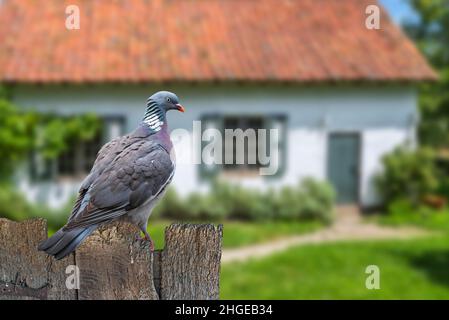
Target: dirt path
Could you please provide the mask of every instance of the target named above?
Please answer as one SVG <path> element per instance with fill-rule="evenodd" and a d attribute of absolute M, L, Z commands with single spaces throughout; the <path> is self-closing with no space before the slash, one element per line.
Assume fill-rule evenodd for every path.
<path fill-rule="evenodd" d="M 292 246 L 320 243 L 334 242 L 352 240 L 372 240 L 395 239 L 408 239 L 414 237 L 426 236 L 431 233 L 418 228 L 408 227 L 397 228 L 382 226 L 372 223 L 365 223 L 358 216 L 350 215 L 338 218 L 334 225 L 326 229 L 320 230 L 313 233 L 289 237 L 276 240 L 270 242 L 233 249 L 224 249 L 222 255 L 222 262 L 227 263 L 237 261 L 244 261 L 253 258 L 264 257 L 286 249 Z"/>

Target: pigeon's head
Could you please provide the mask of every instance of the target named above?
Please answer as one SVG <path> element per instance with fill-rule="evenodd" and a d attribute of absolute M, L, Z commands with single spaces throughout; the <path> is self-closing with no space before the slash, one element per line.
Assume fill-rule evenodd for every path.
<path fill-rule="evenodd" d="M 160 91 L 156 93 L 149 97 L 148 102 L 149 102 L 153 101 L 164 113 L 170 110 L 177 110 L 181 112 L 185 111 L 184 107 L 179 103 L 179 99 L 176 94 L 166 91 Z"/>
<path fill-rule="evenodd" d="M 185 111 L 183 106 L 179 102 L 179 98 L 173 93 L 166 91 L 159 91 L 148 98 L 146 111 L 143 120 L 144 123 L 148 125 L 151 130 L 155 131 L 159 131 L 165 122 L 166 116 L 166 112 L 170 110 L 177 110 L 183 112 Z"/>

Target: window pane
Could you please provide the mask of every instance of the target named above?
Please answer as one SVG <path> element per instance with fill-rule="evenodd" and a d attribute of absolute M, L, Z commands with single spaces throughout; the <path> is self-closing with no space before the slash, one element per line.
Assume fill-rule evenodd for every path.
<path fill-rule="evenodd" d="M 58 159 L 58 173 L 61 175 L 71 175 L 75 174 L 75 168 L 76 168 L 75 164 L 76 150 L 74 147 L 70 147 L 70 148 L 61 154 Z"/>
<path fill-rule="evenodd" d="M 96 159 L 97 154 L 101 147 L 102 146 L 101 141 L 102 140 L 100 135 L 98 135 L 92 140 L 84 143 L 84 167 L 83 169 L 85 173 L 90 172 L 91 169 Z"/>
<path fill-rule="evenodd" d="M 34 151 L 30 152 L 29 162 L 30 174 L 31 180 L 35 182 L 42 181 L 51 180 L 54 166 L 54 160 L 45 158 L 41 155 Z"/>
<path fill-rule="evenodd" d="M 233 159 L 233 164 L 224 164 L 224 169 L 229 171 L 236 170 L 254 170 L 259 168 L 259 164 L 257 158 L 258 132 L 257 130 L 263 128 L 264 121 L 262 117 L 256 116 L 244 116 L 240 117 L 227 117 L 224 119 L 225 129 L 241 129 L 245 135 L 243 141 L 244 145 L 242 149 L 237 148 L 237 141 L 241 140 L 232 136 L 227 138 L 223 146 L 225 152 L 232 153 L 227 156 Z M 243 157 L 245 163 L 241 164 L 236 163 L 238 157 Z M 250 164 L 249 159 L 255 159 L 255 163 Z M 243 155 L 237 154 L 243 150 Z M 251 129 L 253 132 L 246 131 Z M 232 144 L 232 148 L 228 147 Z M 254 136 L 254 139 L 249 138 Z"/>
<path fill-rule="evenodd" d="M 218 166 L 213 164 L 209 171 L 217 172 L 221 169 L 230 172 L 234 172 L 239 175 L 246 171 L 251 172 L 257 172 L 263 166 L 267 166 L 267 161 L 271 164 L 273 160 L 279 163 L 279 175 L 283 172 L 285 157 L 285 150 L 286 116 L 281 114 L 273 114 L 266 116 L 253 116 L 249 115 L 237 116 L 224 116 L 218 115 L 202 117 L 203 125 L 202 129 L 204 130 L 209 127 L 207 124 L 212 118 L 214 122 L 222 124 L 221 128 L 223 140 L 222 148 L 223 165 Z M 225 134 L 225 129 L 235 130 L 240 129 L 244 132 L 249 129 L 253 129 L 251 134 L 254 139 L 249 139 L 250 133 L 246 132 L 243 141 L 244 164 L 236 164 L 238 149 L 236 145 L 237 139 L 232 135 L 228 137 Z M 279 159 L 267 159 L 266 157 L 275 156 L 270 154 L 270 139 L 275 139 L 271 135 L 270 129 L 277 129 L 279 134 L 279 138 L 278 151 Z M 265 136 L 260 132 L 262 140 L 259 142 L 259 129 L 265 129 Z M 232 163 L 228 164 L 225 163 L 226 158 L 232 159 Z M 203 164 L 200 172 L 206 172 L 205 165 Z M 207 143 L 202 141 L 203 148 Z M 220 125 L 215 127 L 220 130 Z M 251 158 L 252 164 L 248 163 Z"/>

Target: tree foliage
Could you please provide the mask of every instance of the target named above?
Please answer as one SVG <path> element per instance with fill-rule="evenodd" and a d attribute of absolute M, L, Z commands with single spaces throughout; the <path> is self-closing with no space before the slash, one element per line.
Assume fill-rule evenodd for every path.
<path fill-rule="evenodd" d="M 449 1 L 445 0 L 408 0 L 412 7 L 420 17 L 411 21 L 407 21 L 404 25 L 406 31 L 415 41 L 433 66 L 439 72 L 440 80 L 436 83 L 425 84 L 422 88 L 422 93 L 420 97 L 420 103 L 422 118 L 420 129 L 420 133 L 421 143 L 427 145 L 439 148 L 449 148 Z"/>
<path fill-rule="evenodd" d="M 9 176 L 16 163 L 21 159 L 32 146 L 32 140 L 31 140 L 34 117 L 28 114 L 22 114 L 10 103 L 6 100 L 2 99 L 0 102 L 0 160 L 0 180 L 2 180 L 6 177 Z"/>
<path fill-rule="evenodd" d="M 7 99 L 7 90 L 0 86 L 0 182 L 8 182 L 14 170 L 28 154 L 32 151 L 38 152 L 47 158 L 52 158 L 56 157 L 77 141 L 91 139 L 100 131 L 101 124 L 97 117 L 91 114 L 66 117 L 62 117 L 54 114 L 44 114 L 31 111 L 26 111 L 15 106 L 11 101 Z"/>

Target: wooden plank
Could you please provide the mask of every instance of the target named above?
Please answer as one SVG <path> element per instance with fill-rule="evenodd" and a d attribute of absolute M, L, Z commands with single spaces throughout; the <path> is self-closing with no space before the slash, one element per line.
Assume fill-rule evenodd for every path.
<path fill-rule="evenodd" d="M 160 296 L 164 299 L 219 299 L 219 275 L 221 254 L 222 226 L 204 225 L 172 225 L 166 229 L 166 248 L 162 252 L 156 251 L 153 258 L 147 241 L 134 240 L 139 233 L 138 228 L 127 223 L 117 222 L 101 228 L 88 237 L 75 253 L 59 261 L 37 250 L 38 243 L 47 238 L 47 229 L 45 219 L 33 219 L 20 223 L 0 218 L 0 299 L 156 299 Z M 66 285 L 68 267 L 76 267 L 80 268 L 80 290 L 68 289 Z"/>
<path fill-rule="evenodd" d="M 73 255 L 68 256 L 62 260 L 58 261 L 42 252 L 38 251 L 37 247 L 40 242 L 47 238 L 47 225 L 45 219 L 32 219 L 21 222 L 16 222 L 5 219 L 0 219 L 0 273 L 2 278 L 0 280 L 0 299 L 48 299 L 67 300 L 76 299 L 77 294 L 76 290 L 69 290 L 65 285 L 66 278 L 67 276 L 65 272 L 67 266 L 75 264 Z"/>
<path fill-rule="evenodd" d="M 174 224 L 166 228 L 165 239 L 165 248 L 162 254 L 161 283 L 161 299 L 166 300 L 181 299 L 192 300 L 196 299 L 209 300 L 219 299 L 219 277 L 223 229 L 222 225 L 216 226 L 209 224 L 196 225 L 188 224 Z"/>
<path fill-rule="evenodd" d="M 42 219 L 32 219 L 20 223 L 4 219 L 0 219 L 0 299 L 47 299 L 47 285 L 46 256 L 37 250 L 38 243 L 47 238 L 47 234 L 46 221 Z"/>
<path fill-rule="evenodd" d="M 72 288 L 67 286 L 66 282 L 69 276 L 73 274 L 72 272 L 66 273 L 72 270 L 68 267 L 75 267 L 75 257 L 73 253 L 60 260 L 55 259 L 51 256 L 47 256 L 48 287 L 48 300 L 73 300 L 77 299 L 78 294 L 77 289 Z"/>
<path fill-rule="evenodd" d="M 139 229 L 129 223 L 117 222 L 101 228 L 88 237 L 75 253 L 75 260 L 80 272 L 80 288 L 78 292 L 78 299 L 82 300 L 99 299 L 147 299 L 154 300 L 159 298 L 153 284 L 153 266 L 152 255 L 147 241 L 136 240 L 136 236 L 139 235 Z"/>
<path fill-rule="evenodd" d="M 159 295 L 160 298 L 161 278 L 161 260 L 162 250 L 155 250 L 153 254 L 153 278 L 154 286 L 158 295 Z"/>

